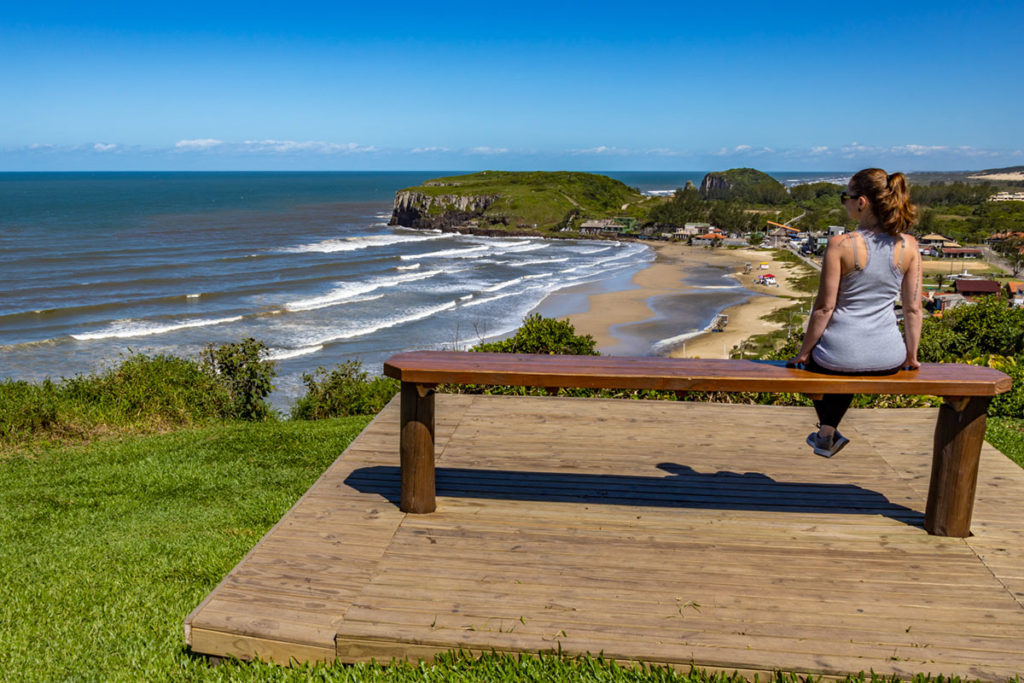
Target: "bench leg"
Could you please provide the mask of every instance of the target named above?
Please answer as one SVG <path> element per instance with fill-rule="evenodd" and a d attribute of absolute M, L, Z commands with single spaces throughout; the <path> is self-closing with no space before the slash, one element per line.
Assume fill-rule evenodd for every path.
<path fill-rule="evenodd" d="M 434 387 L 402 381 L 401 390 L 400 463 L 401 471 L 401 487 L 400 510 L 409 513 L 430 513 L 436 509 L 435 492 L 434 413 Z"/>
<path fill-rule="evenodd" d="M 933 535 L 957 537 L 969 537 L 981 448 L 985 434 L 989 397 L 968 397 L 955 399 L 947 398 L 940 408 L 934 435 L 932 469 L 924 525 L 927 532 Z"/>

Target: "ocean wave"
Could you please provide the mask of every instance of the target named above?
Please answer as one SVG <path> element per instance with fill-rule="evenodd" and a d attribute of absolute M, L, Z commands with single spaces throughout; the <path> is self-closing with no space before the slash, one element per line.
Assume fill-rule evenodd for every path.
<path fill-rule="evenodd" d="M 600 253 L 609 250 L 613 248 L 612 246 L 606 246 L 597 248 L 581 250 L 578 253 L 585 255 Z"/>
<path fill-rule="evenodd" d="M 313 345 L 321 345 L 373 334 L 382 330 L 425 319 L 444 311 L 454 309 L 457 305 L 455 301 L 450 301 L 443 304 L 419 310 L 404 316 L 400 316 L 377 321 L 365 326 L 346 331 L 340 331 L 311 343 Z"/>
<path fill-rule="evenodd" d="M 422 258 L 479 258 L 489 251 L 490 247 L 484 245 L 472 247 L 444 250 L 422 254 L 409 254 L 400 256 L 400 260 L 414 260 Z"/>
<path fill-rule="evenodd" d="M 381 235 L 359 236 L 337 239 L 330 239 L 314 243 L 279 249 L 275 253 L 331 253 L 352 251 L 374 247 L 381 247 L 410 242 L 428 241 L 443 238 L 444 234 L 417 235 L 401 234 Z"/>
<path fill-rule="evenodd" d="M 324 347 L 320 344 L 306 347 L 294 349 L 280 348 L 273 348 L 268 350 L 265 356 L 265 360 L 276 361 L 288 359 L 320 352 Z"/>
<path fill-rule="evenodd" d="M 523 267 L 533 265 L 541 265 L 567 262 L 570 257 L 562 257 L 564 258 L 539 259 L 516 262 L 511 261 L 501 262 L 503 265 L 507 265 L 511 267 Z"/>
<path fill-rule="evenodd" d="M 395 270 L 414 270 L 420 268 L 422 264 L 418 263 L 405 266 L 397 266 Z"/>
<path fill-rule="evenodd" d="M 243 320 L 243 315 L 224 318 L 214 319 L 195 319 L 164 323 L 149 321 L 126 320 L 118 321 L 103 329 L 91 332 L 69 335 L 79 341 L 89 341 L 112 338 L 129 338 L 162 334 L 183 329 L 218 325 Z"/>
<path fill-rule="evenodd" d="M 443 273 L 442 269 L 429 271 L 415 272 L 404 275 L 379 278 L 361 282 L 345 283 L 325 295 L 299 300 L 285 304 L 286 309 L 293 312 L 314 310 L 350 302 L 362 295 L 381 289 L 409 282 L 430 278 Z"/>
<path fill-rule="evenodd" d="M 528 293 L 532 291 L 539 291 L 545 289 L 543 286 L 532 286 L 524 289 L 495 295 L 494 296 L 477 298 L 461 305 L 461 308 L 469 308 L 489 303 L 495 301 Z"/>
<path fill-rule="evenodd" d="M 515 244 L 501 250 L 499 253 L 503 254 L 508 253 L 520 253 L 533 251 L 546 248 L 548 245 L 542 241 L 537 243 Z"/>
<path fill-rule="evenodd" d="M 498 291 L 522 282 L 527 278 L 524 276 L 501 282 L 481 290 L 488 293 Z"/>

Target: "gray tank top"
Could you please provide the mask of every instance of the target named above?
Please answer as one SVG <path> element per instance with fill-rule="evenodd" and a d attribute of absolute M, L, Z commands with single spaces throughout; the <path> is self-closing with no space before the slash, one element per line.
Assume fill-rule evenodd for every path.
<path fill-rule="evenodd" d="M 899 295 L 904 275 L 894 263 L 894 250 L 898 244 L 902 256 L 902 237 L 867 231 L 857 231 L 867 246 L 867 262 L 861 265 L 855 248 L 855 269 L 841 277 L 835 308 L 829 323 L 811 354 L 820 366 L 832 370 L 852 372 L 888 370 L 899 367 L 906 358 L 906 346 L 898 328 L 894 304 Z"/>

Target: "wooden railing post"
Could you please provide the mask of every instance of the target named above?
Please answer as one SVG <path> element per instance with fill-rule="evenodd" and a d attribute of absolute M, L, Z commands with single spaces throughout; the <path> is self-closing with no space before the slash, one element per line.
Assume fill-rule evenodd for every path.
<path fill-rule="evenodd" d="M 412 382 L 401 382 L 400 466 L 401 470 L 401 487 L 400 510 L 410 513 L 430 513 L 436 509 L 435 490 L 434 413 L 434 385 L 417 384 Z"/>
<path fill-rule="evenodd" d="M 969 536 L 974 502 L 981 448 L 985 434 L 988 407 L 991 397 L 969 397 L 955 398 L 947 397 L 939 410 L 934 436 L 932 469 L 924 525 L 927 532 L 933 535 L 957 537 Z"/>

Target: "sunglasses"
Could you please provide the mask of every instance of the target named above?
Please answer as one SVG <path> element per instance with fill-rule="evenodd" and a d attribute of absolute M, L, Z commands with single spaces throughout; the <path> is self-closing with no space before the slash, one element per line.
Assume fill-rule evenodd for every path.
<path fill-rule="evenodd" d="M 849 194 L 847 191 L 844 190 L 840 192 L 840 199 L 842 203 L 850 199 L 856 199 L 861 197 L 862 195 Z"/>

